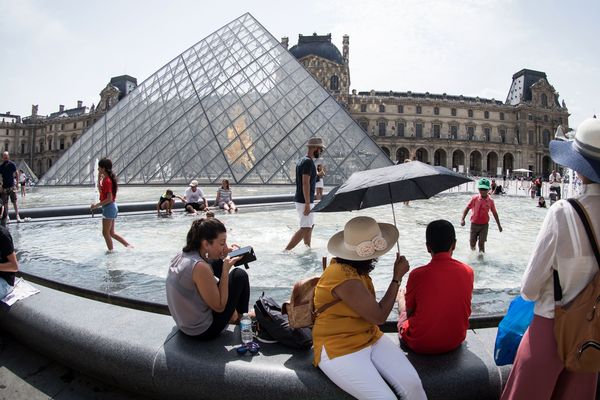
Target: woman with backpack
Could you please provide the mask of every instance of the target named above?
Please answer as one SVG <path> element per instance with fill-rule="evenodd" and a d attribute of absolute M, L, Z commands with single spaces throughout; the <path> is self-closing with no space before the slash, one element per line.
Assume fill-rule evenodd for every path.
<path fill-rule="evenodd" d="M 230 322 L 238 321 L 243 314 L 248 312 L 249 297 L 250 293 L 248 275 L 242 268 L 232 268 L 241 257 L 230 258 L 226 255 L 233 250 L 227 244 L 227 231 L 222 222 L 215 218 L 195 220 L 187 234 L 186 245 L 171 261 L 166 281 L 166 291 L 168 308 L 179 329 L 185 334 L 201 340 L 209 340 L 218 336 Z M 222 259 L 222 266 L 219 271 L 213 261 Z"/>
<path fill-rule="evenodd" d="M 573 399 L 584 400 L 596 398 L 597 372 L 574 372 L 566 369 L 559 355 L 558 344 L 555 334 L 555 298 L 554 273 L 558 272 L 558 281 L 562 290 L 562 306 L 570 303 L 587 287 L 599 270 L 599 266 L 583 223 L 573 205 L 565 200 L 558 200 L 548 211 L 535 243 L 533 251 L 522 280 L 521 294 L 525 299 L 535 301 L 534 317 L 519 346 L 510 376 L 502 394 L 502 399 Z M 587 213 L 596 238 L 600 238 L 600 120 L 588 119 L 581 123 L 577 130 L 573 141 L 552 140 L 550 144 L 550 154 L 555 163 L 574 169 L 584 184 L 583 194 L 575 198 Z M 597 350 L 592 348 L 584 351 L 597 355 Z M 596 308 L 592 303 L 589 309 Z M 575 326 L 576 331 L 582 327 Z"/>
<path fill-rule="evenodd" d="M 398 254 L 394 263 L 393 277 L 382 300 L 377 301 L 372 281 L 369 274 L 376 264 L 377 258 L 386 253 L 395 245 L 399 235 L 398 230 L 392 224 L 378 223 L 370 217 L 356 217 L 346 223 L 344 230 L 333 235 L 328 242 L 328 250 L 334 257 L 319 279 L 314 296 L 314 308 L 318 309 L 338 299 L 342 299 L 316 316 L 313 328 L 314 363 L 339 387 L 356 398 L 396 399 L 396 393 L 404 399 L 427 399 L 420 378 L 399 346 L 381 332 L 378 325 L 385 322 L 394 305 L 401 279 L 409 270 L 408 260 Z"/>

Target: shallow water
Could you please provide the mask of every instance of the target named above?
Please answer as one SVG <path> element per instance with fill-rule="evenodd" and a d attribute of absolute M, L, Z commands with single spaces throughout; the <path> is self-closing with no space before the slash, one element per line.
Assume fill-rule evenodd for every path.
<path fill-rule="evenodd" d="M 141 215 L 120 215 L 115 230 L 137 247 L 131 251 L 118 246 L 115 253 L 107 254 L 101 232 L 101 218 L 87 218 L 10 225 L 22 270 L 69 283 L 125 296 L 165 303 L 164 281 L 170 260 L 184 244 L 186 234 L 194 217 L 190 217 L 179 211 L 171 217 L 158 217 L 152 213 Z M 511 297 L 518 292 L 521 276 L 526 265 L 538 230 L 547 210 L 536 208 L 536 201 L 522 196 L 499 196 L 494 199 L 504 230 L 501 234 L 492 220 L 484 259 L 480 260 L 470 251 L 468 243 L 469 223 L 464 228 L 459 225 L 461 214 L 470 197 L 471 193 L 451 193 L 437 196 L 431 199 L 411 202 L 409 206 L 395 204 L 397 222 L 400 232 L 399 244 L 401 253 L 406 256 L 412 269 L 428 262 L 430 257 L 425 248 L 425 229 L 428 222 L 442 218 L 450 220 L 456 228 L 458 242 L 454 257 L 473 266 L 475 273 L 474 314 L 484 314 L 504 311 Z M 357 215 L 369 215 L 381 222 L 393 223 L 391 206 L 383 206 L 350 213 L 317 213 L 312 245 L 310 249 L 300 245 L 290 253 L 282 250 L 297 227 L 297 218 L 292 203 L 279 206 L 258 206 L 246 207 L 236 214 L 216 213 L 228 228 L 228 242 L 254 246 L 258 260 L 250 264 L 251 302 L 263 291 L 280 301 L 288 298 L 293 284 L 297 279 L 321 273 L 321 256 L 328 256 L 326 249 L 327 240 L 336 232 L 342 230 L 346 221 Z M 391 279 L 394 255 L 393 250 L 382 257 L 371 274 L 379 298 L 383 295 Z"/>

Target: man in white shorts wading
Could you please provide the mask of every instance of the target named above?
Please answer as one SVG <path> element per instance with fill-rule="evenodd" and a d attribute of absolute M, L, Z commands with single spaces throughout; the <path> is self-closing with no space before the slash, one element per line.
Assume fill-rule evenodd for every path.
<path fill-rule="evenodd" d="M 314 202 L 316 179 L 317 174 L 315 165 L 313 160 L 318 159 L 324 150 L 325 146 L 322 139 L 318 137 L 313 137 L 308 140 L 307 145 L 307 155 L 298 160 L 296 166 L 296 190 L 294 200 L 300 221 L 299 230 L 294 233 L 285 250 L 292 250 L 302 239 L 306 246 L 310 247 L 311 241 L 312 231 L 314 224 L 314 216 L 311 212 Z"/>

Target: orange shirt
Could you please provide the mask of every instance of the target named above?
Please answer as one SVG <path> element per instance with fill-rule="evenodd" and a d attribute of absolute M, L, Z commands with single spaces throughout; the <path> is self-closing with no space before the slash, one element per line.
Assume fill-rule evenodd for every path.
<path fill-rule="evenodd" d="M 314 363 L 316 367 L 320 361 L 321 351 L 324 345 L 330 359 L 356 352 L 373 344 L 383 335 L 378 326 L 366 321 L 342 301 L 327 309 L 317 317 L 313 329 Z M 322 275 L 315 289 L 314 302 L 315 310 L 335 299 L 331 291 L 347 280 L 360 280 L 375 298 L 375 290 L 369 275 L 359 275 L 355 269 L 348 265 L 338 263 L 333 259 Z"/>

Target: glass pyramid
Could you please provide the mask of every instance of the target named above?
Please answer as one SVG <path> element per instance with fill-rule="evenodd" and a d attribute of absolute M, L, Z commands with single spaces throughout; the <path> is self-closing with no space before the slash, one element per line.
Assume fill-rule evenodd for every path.
<path fill-rule="evenodd" d="M 213 33 L 176 57 L 141 84 L 101 118 L 65 153 L 41 179 L 40 184 L 53 185 L 92 185 L 96 159 L 110 157 L 121 184 L 186 184 L 194 178 L 205 184 L 219 183 L 225 177 L 238 184 L 293 184 L 295 180 L 295 161 L 306 153 L 306 142 L 312 136 L 322 136 L 327 146 L 322 162 L 327 166 L 327 184 L 339 184 L 356 171 L 392 165 L 391 161 L 375 143 L 353 120 L 347 112 L 275 38 L 248 13 Z"/>

